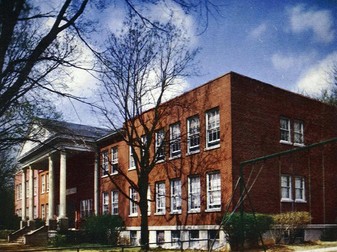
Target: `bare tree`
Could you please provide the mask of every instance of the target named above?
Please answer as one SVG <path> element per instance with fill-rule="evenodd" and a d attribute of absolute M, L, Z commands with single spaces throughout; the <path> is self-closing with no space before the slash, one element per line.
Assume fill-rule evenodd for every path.
<path fill-rule="evenodd" d="M 337 62 L 335 62 L 331 65 L 333 66 L 328 70 L 327 74 L 329 79 L 328 82 L 330 85 L 330 87 L 326 89 L 322 90 L 320 97 L 318 97 L 319 100 L 323 102 L 337 107 Z"/>
<path fill-rule="evenodd" d="M 119 173 L 139 195 L 139 200 L 134 203 L 139 205 L 141 216 L 141 244 L 147 250 L 149 241 L 148 230 L 148 195 L 149 175 L 164 151 L 165 139 L 166 132 L 157 132 L 162 126 L 162 120 L 167 110 L 163 103 L 165 95 L 168 91 L 173 89 L 177 81 L 189 75 L 194 68 L 193 61 L 198 50 L 188 48 L 188 38 L 184 38 L 183 32 L 170 23 L 164 24 L 157 23 L 153 26 L 148 26 L 138 16 L 131 12 L 126 21 L 120 35 L 111 35 L 107 43 L 108 47 L 102 58 L 105 62 L 101 62 L 102 66 L 101 87 L 102 112 L 112 128 L 119 131 L 123 140 L 129 147 L 132 154 L 137 175 L 137 181 L 132 180 L 127 172 L 121 167 L 117 168 Z M 114 177 L 110 176 L 110 180 L 121 192 L 124 196 L 134 201 L 127 192 L 123 191 Z M 155 151 L 152 147 L 153 141 L 157 141 Z"/>
<path fill-rule="evenodd" d="M 43 110 L 49 112 L 52 107 L 45 94 L 51 91 L 57 93 L 62 94 L 54 83 L 56 76 L 60 77 L 61 71 L 61 66 L 67 67 L 74 66 L 76 61 L 74 39 L 75 34 L 73 29 L 84 10 L 89 0 L 76 1 L 72 0 L 64 0 L 59 7 L 55 7 L 45 13 L 37 7 L 33 6 L 33 2 L 22 0 L 0 0 L 0 7 L 0 122 L 0 141 L 3 148 L 7 145 L 20 142 L 27 132 L 29 120 L 42 114 L 49 117 Z"/>

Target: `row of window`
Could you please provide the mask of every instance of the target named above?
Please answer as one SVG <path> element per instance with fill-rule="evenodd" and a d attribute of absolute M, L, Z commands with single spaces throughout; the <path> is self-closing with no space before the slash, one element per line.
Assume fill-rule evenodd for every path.
<path fill-rule="evenodd" d="M 206 149 L 214 148 L 220 146 L 220 120 L 219 109 L 215 108 L 206 112 Z M 200 120 L 198 115 L 187 118 L 187 153 L 190 154 L 196 153 L 200 151 Z M 170 158 L 180 157 L 181 153 L 181 131 L 180 122 L 171 124 L 169 128 L 169 148 Z M 165 160 L 165 130 L 162 128 L 155 132 L 155 149 L 157 162 Z M 118 146 L 111 148 L 111 174 L 118 174 Z M 103 175 L 107 175 L 109 171 L 109 160 L 108 151 L 104 151 L 102 154 L 102 165 Z M 130 147 L 129 152 L 129 169 L 135 169 L 135 164 L 133 154 Z M 145 136 L 143 136 L 141 141 L 145 142 L 146 140 Z"/>
<path fill-rule="evenodd" d="M 182 242 L 181 235 L 182 237 L 182 232 L 188 232 L 188 236 L 189 248 L 199 248 L 200 246 L 200 231 L 198 230 L 181 231 L 179 230 L 174 230 L 170 231 L 166 231 L 166 232 L 170 232 L 171 242 L 171 247 L 181 248 L 182 244 L 181 240 Z M 208 241 L 212 242 L 214 241 L 213 247 L 218 247 L 219 241 L 220 241 L 219 236 L 219 230 L 209 230 L 208 229 L 207 234 Z M 158 230 L 160 231 L 156 231 L 156 242 L 158 246 L 165 244 L 165 231 L 163 230 Z M 131 245 L 135 246 L 138 245 L 137 238 L 137 231 L 132 230 L 131 232 L 130 230 L 130 241 Z M 205 241 L 205 239 L 202 240 Z"/>
<path fill-rule="evenodd" d="M 174 179 L 170 181 L 170 193 L 166 193 L 166 188 L 165 181 L 157 182 L 155 184 L 155 214 L 166 214 L 166 198 L 170 197 L 170 210 L 172 214 L 180 214 L 182 210 L 182 188 L 180 179 Z M 213 211 L 217 211 L 221 210 L 221 181 L 220 172 L 216 171 L 217 172 L 208 173 L 206 179 L 207 188 L 206 186 L 207 210 Z M 200 212 L 201 201 L 200 176 L 195 175 L 188 178 L 188 212 Z M 118 191 L 112 191 L 110 195 L 108 192 L 103 192 L 102 197 L 102 207 L 103 205 L 102 214 L 109 214 L 109 202 L 111 202 L 111 214 L 118 215 Z M 129 212 L 130 216 L 138 216 L 138 206 L 136 202 L 138 201 L 138 195 L 134 188 L 130 188 L 129 196 L 130 198 L 130 205 Z M 148 205 L 150 206 L 151 203 L 150 186 L 148 189 Z M 147 213 L 151 213 L 150 207 Z"/>
<path fill-rule="evenodd" d="M 304 145 L 304 125 L 302 121 L 300 120 L 289 120 L 291 119 L 285 117 L 281 117 L 280 120 L 280 142 L 283 143 L 298 145 L 300 146 Z"/>
<path fill-rule="evenodd" d="M 41 194 L 46 193 L 44 192 L 49 192 L 49 175 L 47 174 L 45 175 L 41 175 Z M 22 185 L 21 183 L 16 185 L 16 198 L 17 200 L 21 200 L 22 198 Z M 33 181 L 34 189 L 34 196 L 38 195 L 37 194 L 38 189 L 37 178 L 35 177 Z M 30 197 L 29 196 L 30 189 L 29 188 L 29 181 L 27 180 L 25 185 L 26 187 L 26 198 Z"/>

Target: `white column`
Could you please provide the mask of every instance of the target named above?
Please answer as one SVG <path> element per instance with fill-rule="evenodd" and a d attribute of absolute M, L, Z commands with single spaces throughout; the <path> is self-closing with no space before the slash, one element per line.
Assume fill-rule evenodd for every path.
<path fill-rule="evenodd" d="M 96 216 L 98 215 L 99 211 L 99 189 L 98 185 L 99 173 L 99 155 L 97 152 L 95 155 L 94 172 L 94 212 Z"/>
<path fill-rule="evenodd" d="M 22 171 L 22 221 L 26 221 L 26 172 L 24 168 Z"/>
<path fill-rule="evenodd" d="M 49 173 L 49 186 L 48 203 L 48 219 L 53 221 L 55 213 L 54 210 L 55 209 L 54 204 L 54 170 L 53 161 L 51 156 L 50 155 L 48 159 Z"/>
<path fill-rule="evenodd" d="M 29 207 L 29 221 L 33 221 L 34 219 L 34 171 L 30 165 L 29 174 Z"/>
<path fill-rule="evenodd" d="M 61 219 L 66 218 L 66 152 L 63 150 L 62 149 L 60 156 L 60 209 L 59 218 Z"/>

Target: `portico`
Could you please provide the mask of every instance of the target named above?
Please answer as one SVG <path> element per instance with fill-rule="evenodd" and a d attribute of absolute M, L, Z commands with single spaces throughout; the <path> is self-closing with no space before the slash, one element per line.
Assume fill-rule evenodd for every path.
<path fill-rule="evenodd" d="M 93 202 L 88 211 L 97 212 L 99 204 L 98 190 L 98 163 L 95 139 L 107 132 L 101 129 L 74 124 L 55 121 L 48 121 L 48 124 L 42 124 L 40 130 L 40 137 L 44 141 L 26 142 L 21 151 L 19 159 L 21 174 L 22 193 L 21 202 L 21 227 L 28 226 L 34 230 L 34 221 L 37 217 L 43 219 L 50 230 L 61 229 L 66 229 L 69 227 L 76 227 L 79 225 L 82 213 L 82 201 Z M 35 188 L 40 188 L 37 192 Z"/>

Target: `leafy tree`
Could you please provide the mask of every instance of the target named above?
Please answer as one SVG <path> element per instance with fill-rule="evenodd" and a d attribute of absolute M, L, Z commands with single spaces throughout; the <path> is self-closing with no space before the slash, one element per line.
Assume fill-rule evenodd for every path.
<path fill-rule="evenodd" d="M 189 75 L 189 70 L 193 70 L 193 61 L 198 50 L 188 50 L 188 38 L 184 37 L 182 31 L 170 23 L 162 24 L 156 22 L 153 26 L 149 26 L 131 11 L 119 36 L 112 33 L 107 43 L 108 47 L 101 57 L 102 73 L 100 94 L 102 98 L 102 107 L 101 111 L 113 129 L 117 130 L 125 143 L 129 146 L 133 156 L 136 171 L 137 179 L 133 180 L 128 172 L 118 167 L 118 172 L 125 180 L 139 195 L 139 200 L 136 201 L 129 196 L 129 192 L 120 187 L 118 181 L 110 175 L 111 182 L 116 185 L 124 196 L 139 205 L 141 216 L 141 244 L 147 250 L 149 241 L 148 230 L 148 195 L 149 176 L 156 164 L 165 143 L 163 139 L 156 150 L 152 150 L 156 132 L 161 126 L 162 120 L 166 114 L 166 106 L 162 104 L 165 94 L 172 89 L 177 80 Z"/>

